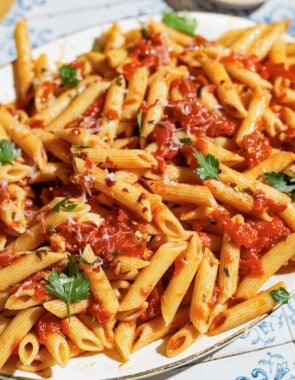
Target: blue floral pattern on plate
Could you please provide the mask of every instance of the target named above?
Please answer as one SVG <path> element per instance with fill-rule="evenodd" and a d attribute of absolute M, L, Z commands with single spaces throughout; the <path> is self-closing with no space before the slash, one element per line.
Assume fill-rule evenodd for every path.
<path fill-rule="evenodd" d="M 254 379 L 267 380 L 295 380 L 295 374 L 294 369 L 290 368 L 290 365 L 286 359 L 280 354 L 273 354 L 270 352 L 267 353 L 267 358 L 258 360 L 259 367 L 255 368 L 251 371 L 250 377 L 246 376 L 239 376 L 234 380 L 250 380 Z M 295 367 L 295 361 L 292 366 Z"/>

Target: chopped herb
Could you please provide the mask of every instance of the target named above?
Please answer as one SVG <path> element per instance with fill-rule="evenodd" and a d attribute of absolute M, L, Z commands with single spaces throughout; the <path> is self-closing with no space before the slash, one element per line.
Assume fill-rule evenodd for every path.
<path fill-rule="evenodd" d="M 142 126 L 142 111 L 139 111 L 137 115 L 137 123 L 139 131 L 140 133 Z"/>
<path fill-rule="evenodd" d="M 184 137 L 186 138 L 181 138 L 180 141 L 182 144 L 191 145 L 192 143 L 192 139 L 188 137 Z"/>
<path fill-rule="evenodd" d="M 206 157 L 201 153 L 197 151 L 194 151 L 193 154 L 197 161 L 199 165 L 199 167 L 195 170 L 196 172 L 202 180 L 207 179 L 219 179 L 218 171 L 219 169 L 219 162 L 216 158 L 216 157 L 210 154 L 209 153 Z"/>
<path fill-rule="evenodd" d="M 102 263 L 102 259 L 100 257 L 96 257 L 98 258 L 92 262 L 87 261 L 87 260 L 80 255 L 76 254 L 77 255 L 72 255 L 72 257 L 76 262 L 80 262 L 87 265 L 101 264 Z"/>
<path fill-rule="evenodd" d="M 45 249 L 39 249 L 35 251 L 36 256 L 41 260 L 43 260 L 43 256 L 46 256 L 48 253 L 49 252 Z"/>
<path fill-rule="evenodd" d="M 141 31 L 142 38 L 145 40 L 149 40 L 150 39 L 149 34 L 146 28 L 142 28 Z"/>
<path fill-rule="evenodd" d="M 206 85 L 204 83 L 200 83 L 200 84 L 197 90 L 197 97 L 201 97 L 202 90 Z"/>
<path fill-rule="evenodd" d="M 67 65 L 63 65 L 59 68 L 59 72 L 61 80 L 63 85 L 71 87 L 75 87 L 78 85 L 79 81 L 78 77 L 77 79 L 78 69 L 75 67 L 74 67 Z"/>
<path fill-rule="evenodd" d="M 89 279 L 85 276 L 84 272 L 79 270 L 78 266 L 69 255 L 69 263 L 67 267 L 65 272 L 59 273 L 53 268 L 48 278 L 50 285 L 46 285 L 46 289 L 49 294 L 57 297 L 62 300 L 66 303 L 68 317 L 70 320 L 70 304 L 74 302 L 80 301 L 85 299 L 89 296 L 90 288 L 90 283 Z"/>
<path fill-rule="evenodd" d="M 93 45 L 92 50 L 93 51 L 100 52 L 104 51 L 103 50 L 102 42 L 100 38 L 96 38 Z"/>
<path fill-rule="evenodd" d="M 91 146 L 85 145 L 72 145 L 72 148 L 77 149 L 86 149 L 91 148 Z"/>
<path fill-rule="evenodd" d="M 61 209 L 62 208 L 68 211 L 70 211 L 76 208 L 77 206 L 77 204 L 76 203 L 72 203 L 68 204 L 66 203 L 71 197 L 72 196 L 68 196 L 62 199 L 62 200 L 52 207 L 52 210 L 56 212 L 59 212 Z"/>
<path fill-rule="evenodd" d="M 15 144 L 9 140 L 3 139 L 0 143 L 0 164 L 3 163 L 12 163 L 13 160 L 21 155 L 21 150 L 15 148 Z"/>
<path fill-rule="evenodd" d="M 177 13 L 171 12 L 164 12 L 163 17 L 163 22 L 170 27 L 177 30 L 190 35 L 194 36 L 196 31 L 197 23 L 196 19 L 192 18 L 189 14 L 188 12 Z"/>
<path fill-rule="evenodd" d="M 122 86 L 124 82 L 124 78 L 123 75 L 119 75 L 117 78 L 116 82 L 118 86 Z"/>
<path fill-rule="evenodd" d="M 48 226 L 47 229 L 48 232 L 52 233 L 56 232 L 56 228 L 53 226 Z"/>
<path fill-rule="evenodd" d="M 226 266 L 224 266 L 224 271 L 227 277 L 230 277 L 229 268 Z"/>
<path fill-rule="evenodd" d="M 113 257 L 117 257 L 123 254 L 122 253 L 121 251 L 114 251 L 112 254 Z"/>
<path fill-rule="evenodd" d="M 278 289 L 272 290 L 270 293 L 273 299 L 277 302 L 281 304 L 287 304 L 289 299 L 290 294 L 285 288 L 281 287 Z"/>
<path fill-rule="evenodd" d="M 264 173 L 263 176 L 271 186 L 280 191 L 289 194 L 293 199 L 295 196 L 295 178 L 291 177 L 288 175 L 284 173 L 268 172 L 269 173 Z"/>

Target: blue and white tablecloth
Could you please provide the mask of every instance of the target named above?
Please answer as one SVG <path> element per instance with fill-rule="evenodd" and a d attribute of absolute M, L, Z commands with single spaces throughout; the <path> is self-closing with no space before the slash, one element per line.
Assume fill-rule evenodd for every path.
<path fill-rule="evenodd" d="M 279 309 L 269 317 L 222 349 L 214 353 L 208 358 L 203 359 L 200 363 L 153 377 L 153 380 L 173 379 L 216 380 L 295 380 L 295 296 L 288 304 Z M 85 1 L 77 0 L 17 0 L 15 4 L 0 25 L 0 67 L 15 58 L 13 35 L 13 29 L 16 21 L 25 16 L 28 20 L 34 48 L 62 36 L 100 23 L 139 15 L 160 13 L 169 6 L 162 0 L 89 0 Z M 253 12 L 246 12 L 246 16 L 257 21 L 270 21 L 288 18 L 292 20 L 289 32 L 295 36 L 295 0 L 271 0 Z M 220 10 L 209 4 L 203 5 L 198 0 L 194 0 L 195 9 L 213 11 Z"/>

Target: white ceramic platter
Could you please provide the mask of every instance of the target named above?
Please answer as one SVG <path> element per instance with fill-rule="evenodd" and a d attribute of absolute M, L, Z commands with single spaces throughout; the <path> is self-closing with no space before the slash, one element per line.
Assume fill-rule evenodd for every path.
<path fill-rule="evenodd" d="M 201 338 L 185 352 L 174 358 L 165 358 L 163 341 L 156 342 L 132 355 L 131 360 L 124 365 L 110 355 L 103 353 L 72 359 L 66 368 L 62 369 L 58 367 L 52 368 L 51 378 L 55 380 L 73 379 L 78 380 L 125 379 L 139 378 L 155 374 L 195 361 L 228 343 L 259 320 L 255 320 L 248 324 L 217 336 Z M 48 56 L 52 66 L 58 61 L 70 61 L 78 55 L 91 49 L 94 39 L 100 35 L 110 25 L 102 25 L 61 39 L 36 50 L 35 57 L 44 51 Z M 238 28 L 251 25 L 250 20 L 230 16 L 202 13 L 191 13 L 198 21 L 197 33 L 202 35 L 209 39 L 214 39 L 230 28 Z M 0 70 L 0 102 L 5 103 L 14 99 L 14 92 L 12 72 L 12 66 L 7 66 Z M 264 287 L 268 287 L 280 280 L 285 281 L 286 286 L 291 292 L 295 292 L 295 274 L 283 274 L 274 276 Z M 124 30 L 140 26 L 146 19 L 128 19 L 120 23 Z M 15 379 L 42 379 L 39 375 L 24 373 L 17 371 L 8 377 Z"/>

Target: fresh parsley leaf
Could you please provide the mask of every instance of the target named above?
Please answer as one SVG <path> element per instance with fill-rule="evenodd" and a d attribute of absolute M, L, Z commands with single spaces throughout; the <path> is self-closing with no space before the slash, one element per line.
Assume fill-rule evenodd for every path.
<path fill-rule="evenodd" d="M 39 248 L 41 249 L 36 250 L 35 253 L 37 257 L 41 260 L 43 260 L 43 254 L 45 257 L 48 253 L 49 252 L 45 249 Z"/>
<path fill-rule="evenodd" d="M 146 28 L 142 28 L 141 31 L 142 38 L 145 40 L 149 40 L 150 39 L 149 34 Z"/>
<path fill-rule="evenodd" d="M 77 79 L 78 69 L 75 67 L 74 67 L 67 65 L 63 65 L 59 67 L 59 74 L 63 85 L 71 87 L 75 87 L 78 85 L 79 81 L 78 77 Z"/>
<path fill-rule="evenodd" d="M 192 143 L 192 139 L 188 137 L 183 137 L 185 138 L 181 138 L 180 141 L 182 144 L 191 145 Z"/>
<path fill-rule="evenodd" d="M 142 126 L 142 111 L 139 111 L 137 115 L 137 122 L 139 130 L 140 133 Z"/>
<path fill-rule="evenodd" d="M 290 294 L 285 288 L 281 287 L 278 289 L 277 289 L 270 291 L 270 293 L 273 299 L 277 302 L 281 304 L 287 304 L 289 299 Z"/>
<path fill-rule="evenodd" d="M 292 197 L 295 197 L 295 179 L 284 173 L 268 172 L 269 173 L 264 173 L 263 176 L 271 186 L 280 191 L 288 194 Z"/>
<path fill-rule="evenodd" d="M 196 26 L 197 28 L 197 23 L 196 19 L 192 18 L 189 14 L 188 12 L 177 13 L 171 12 L 164 12 L 163 17 L 162 19 L 165 24 L 172 28 L 187 34 L 190 35 L 195 36 Z"/>
<path fill-rule="evenodd" d="M 207 86 L 203 83 L 200 83 L 200 84 L 197 89 L 197 97 L 201 97 L 202 89 L 206 87 Z"/>
<path fill-rule="evenodd" d="M 15 148 L 15 144 L 9 140 L 3 139 L 0 143 L 0 163 L 12 163 L 13 160 L 21 155 L 21 150 Z"/>
<path fill-rule="evenodd" d="M 226 266 L 224 266 L 224 271 L 227 277 L 230 277 L 229 268 Z"/>
<path fill-rule="evenodd" d="M 195 170 L 196 172 L 202 180 L 209 179 L 219 179 L 218 171 L 219 169 L 219 162 L 216 158 L 216 157 L 210 154 L 209 154 L 205 156 L 201 153 L 197 151 L 194 151 L 193 154 L 197 161 L 199 165 L 199 167 Z"/>
<path fill-rule="evenodd" d="M 68 317 L 70 320 L 70 304 L 74 302 L 80 301 L 85 299 L 89 296 L 90 288 L 90 283 L 89 279 L 85 276 L 83 271 L 80 271 L 77 264 L 69 256 L 69 263 L 66 272 L 59 273 L 53 268 L 48 278 L 50 285 L 46 285 L 45 287 L 48 293 L 62 300 L 66 303 Z"/>
<path fill-rule="evenodd" d="M 72 148 L 77 149 L 87 149 L 92 147 L 88 145 L 77 145 L 73 144 L 72 147 Z"/>
<path fill-rule="evenodd" d="M 71 196 L 68 196 L 64 198 L 59 202 L 52 207 L 52 210 L 56 212 L 58 212 L 62 209 L 61 208 L 66 210 L 69 211 L 70 211 L 76 208 L 78 204 L 74 203 L 67 204 L 67 200 L 71 198 Z"/>

